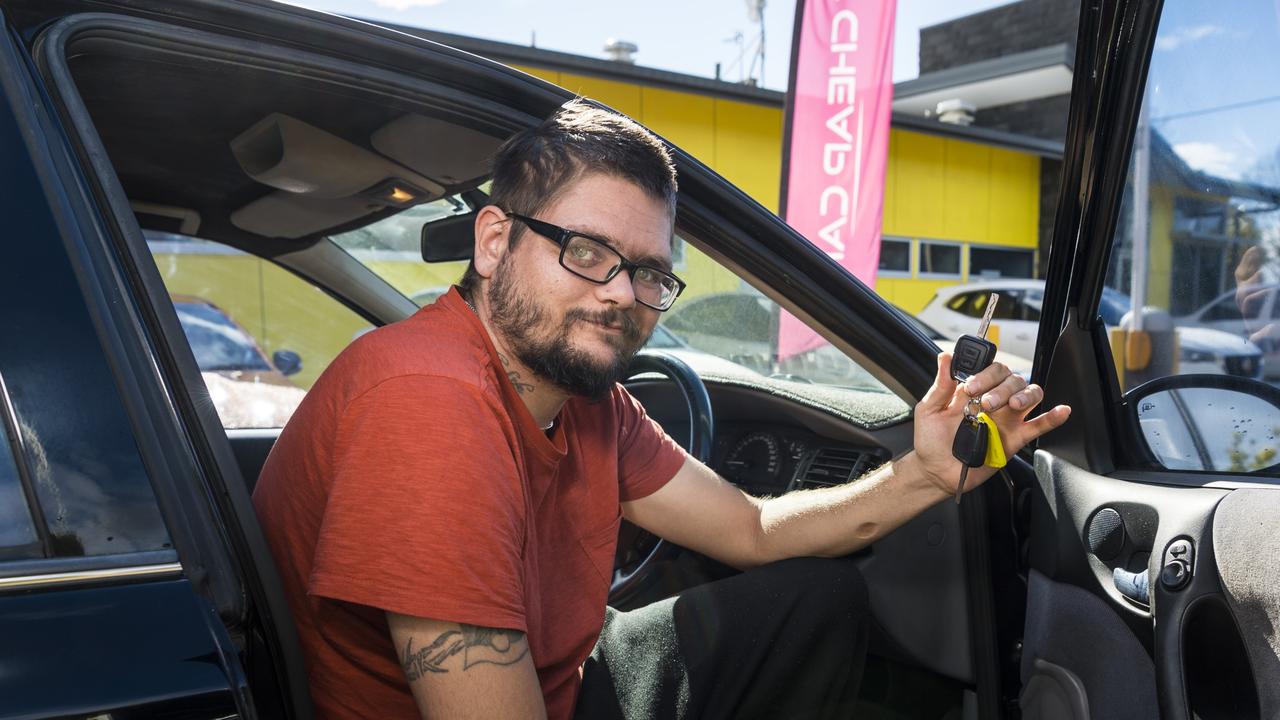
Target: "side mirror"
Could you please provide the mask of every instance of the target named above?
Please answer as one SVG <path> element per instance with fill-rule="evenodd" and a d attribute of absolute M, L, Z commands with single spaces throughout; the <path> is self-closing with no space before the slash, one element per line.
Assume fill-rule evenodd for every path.
<path fill-rule="evenodd" d="M 283 375 L 288 376 L 294 375 L 301 371 L 302 367 L 302 362 L 301 358 L 297 353 L 287 350 L 280 350 L 273 353 L 272 358 L 272 363 Z"/>
<path fill-rule="evenodd" d="M 1280 390 L 1265 383 L 1237 376 L 1192 374 L 1162 377 L 1135 388 L 1125 400 L 1135 414 L 1142 437 L 1155 460 L 1166 469 L 1230 472 L 1275 471 L 1280 465 Z"/>

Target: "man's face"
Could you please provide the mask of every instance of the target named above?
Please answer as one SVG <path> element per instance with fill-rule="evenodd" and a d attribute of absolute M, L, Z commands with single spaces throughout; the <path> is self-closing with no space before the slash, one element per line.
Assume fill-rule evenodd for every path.
<path fill-rule="evenodd" d="M 536 374 L 572 394 L 600 398 L 621 378 L 635 352 L 649 339 L 660 313 L 636 302 L 629 273 L 621 272 L 606 284 L 596 284 L 571 273 L 559 264 L 560 246 L 529 229 L 524 227 L 517 247 L 502 258 L 489 283 L 487 296 L 493 324 L 517 358 Z M 576 181 L 553 205 L 536 214 L 537 219 L 603 240 L 629 260 L 670 269 L 671 224 L 665 205 L 630 182 L 607 175 L 590 174 Z"/>

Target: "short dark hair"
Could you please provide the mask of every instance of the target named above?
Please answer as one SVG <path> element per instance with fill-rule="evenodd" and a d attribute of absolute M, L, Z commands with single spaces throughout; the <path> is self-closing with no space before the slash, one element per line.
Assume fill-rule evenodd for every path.
<path fill-rule="evenodd" d="M 555 201 L 572 183 L 588 173 L 602 173 L 632 182 L 652 197 L 665 203 L 671 219 L 675 216 L 678 185 L 674 163 L 663 142 L 639 124 L 624 116 L 575 99 L 565 104 L 538 126 L 515 134 L 502 145 L 495 155 L 492 171 L 491 203 L 506 210 L 534 217 Z M 470 298 L 480 279 L 472 262 L 458 284 L 464 296 Z M 526 228 L 517 223 L 510 231 L 510 242 L 513 248 Z"/>

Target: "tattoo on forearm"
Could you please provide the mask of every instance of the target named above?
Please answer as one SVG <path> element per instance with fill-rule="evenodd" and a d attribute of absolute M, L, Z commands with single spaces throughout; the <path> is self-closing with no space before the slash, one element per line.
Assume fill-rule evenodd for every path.
<path fill-rule="evenodd" d="M 488 628 L 461 624 L 458 630 L 449 630 L 440 634 L 429 647 L 414 649 L 412 636 L 406 642 L 401 660 L 403 670 L 410 683 L 430 673 L 447 673 L 450 669 L 445 662 L 460 654 L 462 661 L 461 671 L 465 671 L 479 664 L 510 665 L 522 659 L 528 652 L 528 644 L 523 633 L 513 630 Z"/>
<path fill-rule="evenodd" d="M 534 391 L 535 387 L 532 383 L 524 382 L 521 378 L 519 373 L 510 369 L 510 362 L 504 354 L 500 353 L 498 355 L 504 367 L 507 368 L 507 374 L 508 378 L 519 394 L 523 394 Z"/>

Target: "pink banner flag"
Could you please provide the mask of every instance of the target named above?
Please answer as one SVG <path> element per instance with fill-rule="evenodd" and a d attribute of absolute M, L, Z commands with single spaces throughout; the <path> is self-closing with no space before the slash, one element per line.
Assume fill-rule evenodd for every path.
<path fill-rule="evenodd" d="M 873 286 L 878 263 L 892 99 L 892 49 L 896 0 L 798 0 L 784 142 L 782 216 L 793 227 L 865 283 Z M 779 320 L 778 357 L 782 360 L 820 346 L 826 341 L 785 311 Z"/>

